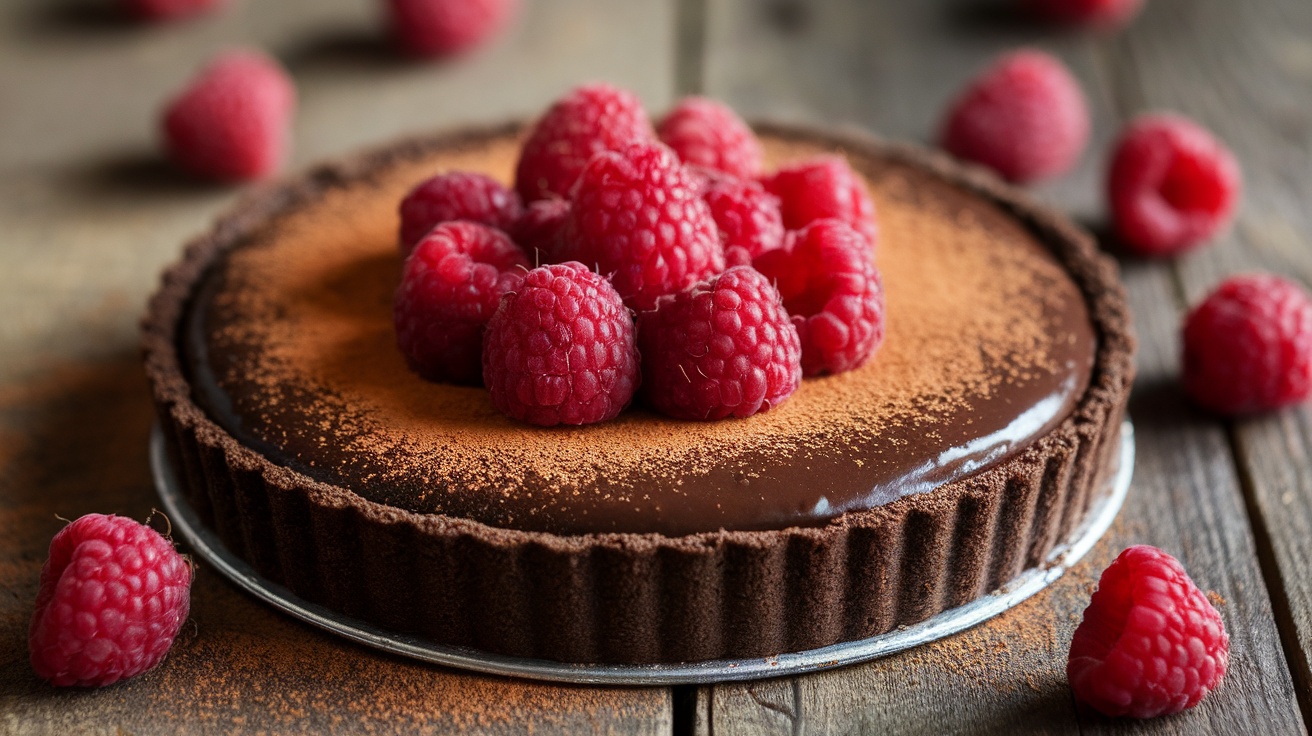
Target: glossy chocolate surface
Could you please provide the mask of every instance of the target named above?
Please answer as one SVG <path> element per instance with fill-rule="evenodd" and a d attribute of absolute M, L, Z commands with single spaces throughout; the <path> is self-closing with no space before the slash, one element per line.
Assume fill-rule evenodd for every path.
<path fill-rule="evenodd" d="M 634 407 L 615 421 L 590 427 L 544 429 L 520 425 L 497 414 L 481 389 L 427 384 L 407 371 L 393 344 L 390 304 L 401 266 L 395 246 L 395 204 L 410 184 L 439 169 L 476 168 L 506 178 L 514 159 L 514 140 L 504 139 L 444 153 L 381 172 L 371 183 L 324 197 L 280 217 L 213 268 L 193 303 L 183 341 L 198 400 L 226 430 L 276 461 L 379 502 L 414 511 L 443 513 L 512 528 L 563 533 L 620 532 L 688 533 L 720 529 L 767 529 L 821 523 L 851 509 L 869 508 L 990 467 L 1047 432 L 1069 413 L 1088 385 L 1096 341 L 1083 297 L 1035 237 L 1000 208 L 926 172 L 892 160 L 852 158 L 853 166 L 868 179 L 882 230 L 877 255 L 888 295 L 888 339 L 872 362 L 849 374 L 808 380 L 787 403 L 755 418 L 708 423 L 675 422 Z M 821 152 L 809 142 L 766 140 L 774 162 Z"/>

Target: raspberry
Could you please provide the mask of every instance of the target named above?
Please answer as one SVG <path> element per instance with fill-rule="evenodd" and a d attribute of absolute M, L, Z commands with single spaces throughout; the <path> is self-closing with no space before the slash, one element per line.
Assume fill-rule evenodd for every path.
<path fill-rule="evenodd" d="M 476 222 L 503 230 L 509 230 L 523 210 L 517 195 L 495 180 L 483 174 L 470 172 L 450 172 L 429 178 L 413 188 L 400 203 L 400 242 L 402 253 L 407 254 L 420 239 L 437 224 L 448 221 L 461 220 Z"/>
<path fill-rule="evenodd" d="M 208 12 L 225 4 L 227 0 L 122 0 L 122 6 L 131 14 L 142 19 L 155 21 L 179 19 Z"/>
<path fill-rule="evenodd" d="M 1024 7 L 1035 16 L 1044 20 L 1059 23 L 1100 27 L 1113 27 L 1123 25 L 1136 15 L 1142 8 L 1143 0 L 1024 0 Z"/>
<path fill-rule="evenodd" d="M 554 104 L 535 125 L 522 149 L 516 172 L 516 189 L 526 203 L 550 196 L 568 197 L 574 183 L 591 158 L 599 152 L 621 149 L 631 143 L 652 139 L 651 127 L 640 101 L 630 93 L 605 84 L 593 84 L 576 88 Z"/>
<path fill-rule="evenodd" d="M 416 57 L 437 57 L 454 55 L 471 50 L 502 29 L 514 18 L 518 9 L 518 0 L 388 0 L 391 29 L 394 38 L 403 51 Z"/>
<path fill-rule="evenodd" d="M 532 258 L 535 265 L 559 262 L 561 249 L 560 237 L 570 212 L 570 204 L 567 200 L 553 199 L 545 199 L 534 202 L 528 206 L 511 229 L 513 239 Z"/>
<path fill-rule="evenodd" d="M 672 151 L 660 143 L 635 143 L 619 152 L 605 152 L 593 158 L 579 178 L 574 190 L 574 200 L 564 235 L 565 256 L 595 266 L 600 273 L 608 275 L 627 305 L 638 310 L 651 308 L 660 295 L 676 292 L 724 269 L 724 253 L 707 204 L 699 196 L 694 179 L 688 175 Z"/>
<path fill-rule="evenodd" d="M 1078 83 L 1059 60 L 1036 50 L 1021 50 L 1003 56 L 970 83 L 951 106 L 942 128 L 940 139 L 944 148 L 955 156 L 990 167 L 1009 180 L 1022 183 L 1055 176 L 1068 170 L 1075 164 L 1089 137 L 1090 125 L 1086 101 Z"/>
<path fill-rule="evenodd" d="M 1110 206 L 1117 233 L 1126 245 L 1144 255 L 1172 255 L 1185 251 L 1211 237 L 1229 222 L 1237 201 L 1241 175 L 1233 154 L 1204 129 L 1181 116 L 1160 114 L 1143 116 L 1132 122 L 1122 133 L 1114 149 L 1108 180 Z"/>
<path fill-rule="evenodd" d="M 1183 330 L 1183 381 L 1186 392 L 1201 406 L 1224 415 L 1239 415 L 1274 409 L 1305 400 L 1312 391 L 1312 302 L 1300 286 L 1272 275 L 1252 274 L 1230 277 L 1188 315 Z"/>
<path fill-rule="evenodd" d="M 776 285 L 801 339 L 803 373 L 808 376 L 852 370 L 863 364 L 874 354 L 884 337 L 884 297 L 879 274 L 872 261 L 869 242 L 840 219 L 822 219 L 788 235 L 782 248 L 764 253 L 752 264 Z"/>
<path fill-rule="evenodd" d="M 528 272 L 518 290 L 507 294 L 488 325 L 483 350 L 483 373 L 494 407 L 511 418 L 541 426 L 590 424 L 614 418 L 628 405 L 640 380 L 632 316 L 608 281 L 578 262 L 542 266 Z"/>
<path fill-rule="evenodd" d="M 57 686 L 101 687 L 147 672 L 161 662 L 189 613 L 189 590 L 193 574 L 187 560 L 176 552 L 171 542 L 149 527 L 124 517 L 88 514 L 67 525 L 54 536 L 41 575 L 36 605 L 29 629 L 29 652 L 32 666 L 38 676 Z"/>
<path fill-rule="evenodd" d="M 523 253 L 503 232 L 474 223 L 457 221 L 439 225 L 420 241 L 405 263 L 401 283 L 396 293 L 393 312 L 398 345 L 412 369 L 427 380 L 472 385 L 478 385 L 482 374 L 481 362 L 483 335 L 488 321 L 495 312 L 503 294 L 517 287 L 529 263 Z"/>
<path fill-rule="evenodd" d="M 721 237 L 727 263 L 731 265 L 747 265 L 758 255 L 781 246 L 785 232 L 781 215 L 779 198 L 769 193 L 757 182 L 747 179 L 720 177 L 706 181 L 702 196 L 708 207 Z"/>
<path fill-rule="evenodd" d="M 1067 666 L 1068 679 L 1076 697 L 1105 715 L 1150 718 L 1191 708 L 1219 684 L 1227 668 L 1229 641 L 1219 614 L 1173 556 L 1153 547 L 1141 544 L 1124 550 L 1103 574 L 1073 638 Z"/>
<path fill-rule="evenodd" d="M 202 177 L 231 181 L 258 178 L 272 173 L 283 160 L 295 105 L 295 91 L 291 79 L 276 62 L 258 51 L 236 51 L 222 54 L 209 64 L 167 108 L 163 120 L 163 131 L 166 147 L 172 159 L 182 167 Z"/>
<path fill-rule="evenodd" d="M 752 131 L 733 110 L 717 101 L 700 97 L 684 98 L 660 123 L 657 132 L 660 140 L 672 148 L 685 164 L 697 165 L 722 171 L 737 177 L 752 178 L 760 174 L 763 155 L 761 145 Z"/>
<path fill-rule="evenodd" d="M 765 189 L 779 198 L 784 226 L 790 230 L 801 229 L 816 220 L 827 218 L 839 218 L 867 237 L 871 246 L 877 243 L 877 230 L 874 205 L 861 179 L 841 156 L 822 156 L 779 169 L 775 174 L 763 180 Z"/>
<path fill-rule="evenodd" d="M 638 337 L 643 363 L 643 395 L 654 408 L 670 417 L 699 420 L 717 420 L 728 416 L 747 417 L 779 405 L 797 389 L 802 379 L 800 340 L 775 288 L 759 273 L 748 266 L 738 266 L 676 294 L 660 297 L 654 310 L 639 314 Z"/>

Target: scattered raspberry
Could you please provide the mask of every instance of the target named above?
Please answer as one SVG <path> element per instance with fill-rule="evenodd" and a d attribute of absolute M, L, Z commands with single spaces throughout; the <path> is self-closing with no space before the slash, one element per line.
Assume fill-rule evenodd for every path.
<path fill-rule="evenodd" d="M 1023 0 L 1024 7 L 1038 18 L 1052 22 L 1108 28 L 1122 26 L 1135 16 L 1142 8 L 1143 0 Z"/>
<path fill-rule="evenodd" d="M 600 273 L 608 275 L 627 305 L 637 310 L 652 308 L 658 296 L 678 291 L 724 269 L 724 255 L 715 224 L 693 181 L 670 148 L 658 143 L 635 143 L 619 152 L 605 152 L 592 159 L 574 187 L 574 199 L 564 236 L 566 257 L 594 266 Z"/>
<path fill-rule="evenodd" d="M 506 26 L 515 16 L 518 10 L 518 0 L 387 0 L 391 29 L 394 38 L 404 52 L 419 57 L 437 57 L 453 55 L 472 50 Z"/>
<path fill-rule="evenodd" d="M 871 246 L 877 244 L 877 230 L 874 205 L 861 179 L 841 156 L 822 156 L 779 169 L 775 174 L 762 180 L 766 190 L 780 198 L 783 223 L 788 230 L 800 229 L 817 220 L 825 218 L 839 218 L 867 237 Z"/>
<path fill-rule="evenodd" d="M 122 0 L 122 5 L 128 13 L 146 20 L 157 21 L 179 19 L 205 13 L 215 9 L 225 4 L 227 0 Z"/>
<path fill-rule="evenodd" d="M 1239 415 L 1269 410 L 1303 401 L 1312 393 L 1312 301 L 1298 285 L 1271 275 L 1255 274 L 1230 277 L 1188 315 L 1183 330 L 1183 382 L 1187 393 L 1202 407 L 1227 415 Z"/>
<path fill-rule="evenodd" d="M 295 106 L 295 91 L 291 79 L 275 61 L 256 51 L 236 51 L 222 54 L 209 64 L 166 109 L 163 121 L 165 144 L 171 158 L 182 167 L 200 176 L 228 181 L 258 178 L 273 173 L 282 162 L 287 146 L 291 119 Z"/>
<path fill-rule="evenodd" d="M 554 104 L 535 125 L 522 149 L 516 172 L 516 189 L 526 203 L 551 196 L 568 197 L 575 181 L 593 156 L 603 151 L 618 150 L 634 142 L 650 140 L 653 136 L 650 124 L 639 100 L 632 93 L 604 84 L 593 84 L 576 88 Z"/>
<path fill-rule="evenodd" d="M 1021 50 L 1003 56 L 970 83 L 950 107 L 940 136 L 943 147 L 957 157 L 986 165 L 1013 182 L 1026 182 L 1054 176 L 1069 170 L 1076 162 L 1088 139 L 1090 127 L 1087 105 L 1079 84 L 1059 60 L 1039 51 Z"/>
<path fill-rule="evenodd" d="M 407 254 L 418 241 L 437 224 L 448 221 L 463 220 L 475 222 L 508 231 L 519 217 L 523 209 L 517 195 L 495 180 L 483 174 L 470 172 L 450 172 L 429 178 L 413 188 L 400 204 L 400 242 L 402 253 Z"/>
<path fill-rule="evenodd" d="M 844 222 L 836 219 L 822 219 L 788 235 L 782 248 L 764 253 L 753 264 L 763 275 L 775 283 L 801 339 L 803 373 L 808 376 L 852 370 L 863 364 L 874 354 L 884 337 L 884 297 L 879 274 L 873 263 L 868 240 Z"/>
<path fill-rule="evenodd" d="M 192 576 L 188 561 L 176 552 L 171 542 L 149 527 L 124 517 L 88 514 L 67 525 L 54 536 L 41 575 L 36 605 L 29 629 L 29 652 L 32 666 L 38 676 L 57 686 L 102 687 L 146 672 L 161 662 L 189 613 L 189 592 Z"/>
<path fill-rule="evenodd" d="M 660 297 L 654 310 L 641 313 L 638 322 L 639 346 L 643 361 L 643 390 L 646 401 L 663 414 L 681 419 L 716 420 L 730 416 L 747 417 L 779 405 L 797 389 L 802 379 L 800 340 L 775 288 L 759 272 L 741 265 L 676 294 Z"/>
<path fill-rule="evenodd" d="M 542 266 L 528 272 L 518 290 L 507 295 L 488 324 L 483 350 L 483 375 L 495 408 L 514 419 L 541 426 L 590 424 L 614 418 L 628 405 L 640 379 L 632 316 L 610 283 L 578 262 Z"/>
<path fill-rule="evenodd" d="M 697 165 L 722 171 L 737 177 L 752 178 L 759 175 L 762 165 L 763 154 L 761 146 L 754 133 L 732 109 L 717 101 L 701 97 L 689 97 L 682 100 L 660 123 L 657 130 L 660 140 L 672 148 L 685 164 Z"/>
<path fill-rule="evenodd" d="M 1068 679 L 1076 696 L 1105 715 L 1150 718 L 1191 708 L 1219 684 L 1227 669 L 1229 641 L 1219 614 L 1173 557 L 1155 547 L 1140 545 L 1125 549 L 1102 575 L 1082 621 L 1074 633 L 1067 668 Z"/>
<path fill-rule="evenodd" d="M 524 254 L 503 232 L 475 223 L 456 221 L 442 224 L 430 231 L 417 245 L 405 264 L 401 283 L 396 293 L 393 312 L 398 345 L 412 370 L 427 380 L 472 385 L 478 385 L 482 375 L 482 344 L 485 327 L 499 305 L 502 295 L 517 287 L 529 265 Z"/>
<path fill-rule="evenodd" d="M 1181 116 L 1160 114 L 1140 117 L 1124 130 L 1114 149 L 1108 182 L 1110 206 L 1117 233 L 1126 245 L 1144 255 L 1171 255 L 1183 252 L 1213 236 L 1229 222 L 1237 202 L 1241 176 L 1237 163 L 1229 150 L 1198 125 Z"/>
<path fill-rule="evenodd" d="M 702 190 L 702 197 L 707 204 L 721 237 L 727 263 L 731 265 L 749 265 L 753 258 L 767 251 L 781 247 L 785 232 L 781 215 L 779 198 L 765 191 L 764 187 L 756 181 L 729 177 L 721 177 L 708 180 Z"/>
<path fill-rule="evenodd" d="M 553 199 L 537 200 L 529 205 L 513 226 L 511 230 L 513 239 L 530 257 L 535 265 L 560 262 L 562 248 L 560 239 L 570 211 L 570 204 L 567 200 Z"/>

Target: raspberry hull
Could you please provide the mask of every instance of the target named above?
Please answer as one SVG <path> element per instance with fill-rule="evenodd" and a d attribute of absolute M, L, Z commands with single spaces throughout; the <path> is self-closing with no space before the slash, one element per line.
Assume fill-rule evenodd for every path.
<path fill-rule="evenodd" d="M 661 413 L 678 418 L 715 421 L 729 416 L 746 417 L 779 405 L 799 387 L 801 380 L 801 343 L 776 290 L 760 273 L 741 265 L 682 292 L 660 298 L 655 309 L 639 316 L 639 345 L 643 360 L 644 397 Z"/>
<path fill-rule="evenodd" d="M 162 660 L 188 615 L 191 568 L 170 542 L 150 528 L 124 517 L 91 514 L 77 519 L 54 536 L 43 572 L 29 632 L 30 661 L 37 675 L 55 685 L 93 687 L 109 685 L 152 669 Z"/>
<path fill-rule="evenodd" d="M 1174 713 L 1195 706 L 1205 695 L 1219 685 L 1227 669 L 1229 640 L 1219 614 L 1174 558 L 1154 547 L 1141 545 L 1126 549 L 1103 573 L 1097 589 L 1072 640 L 1067 669 L 1068 679 L 1077 697 L 1105 715 L 1149 718 Z"/>

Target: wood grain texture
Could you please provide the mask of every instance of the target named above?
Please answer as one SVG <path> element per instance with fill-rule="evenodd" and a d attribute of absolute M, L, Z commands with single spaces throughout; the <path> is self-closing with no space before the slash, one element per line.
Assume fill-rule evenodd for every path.
<path fill-rule="evenodd" d="M 1239 733 L 1260 722 L 1267 733 L 1299 733 L 1303 727 L 1245 515 L 1244 502 L 1224 427 L 1190 410 L 1174 386 L 1178 368 L 1174 344 L 1180 301 L 1169 265 L 1128 263 L 1124 271 L 1141 338 L 1140 380 L 1130 409 L 1138 424 L 1139 460 L 1131 496 L 1117 524 L 1089 558 L 1048 591 L 996 620 L 952 639 L 868 665 L 778 681 L 702 689 L 696 713 L 701 733 L 966 733 L 1046 732 Z M 1021 44 L 1036 45 L 1063 56 L 1090 93 L 1096 135 L 1079 169 L 1061 181 L 1038 188 L 1040 194 L 1084 220 L 1095 222 L 1101 210 L 1101 158 L 1124 113 L 1125 75 L 1106 63 L 1112 41 L 1050 31 L 1024 23 L 997 4 L 979 3 L 746 2 L 711 0 L 706 91 L 756 116 L 776 115 L 818 123 L 854 123 L 891 137 L 931 140 L 941 111 L 964 79 L 998 53 Z M 1232 666 L 1225 685 L 1197 709 L 1177 717 L 1133 725 L 1104 720 L 1073 703 L 1064 675 L 1066 650 L 1098 572 L 1126 545 L 1151 543 L 1177 554 L 1201 586 L 1226 600 L 1221 609 L 1232 633 Z M 1225 54 L 1224 48 L 1200 47 L 1195 44 L 1173 49 L 1173 64 L 1185 67 L 1190 54 Z"/>
<path fill-rule="evenodd" d="M 1277 0 L 1239 5 L 1221 1 L 1157 2 L 1148 14 L 1117 41 L 1108 57 L 1108 67 L 1126 90 L 1127 112 L 1170 108 L 1190 116 L 1213 131 L 1234 150 L 1244 172 L 1245 192 L 1235 227 L 1211 245 L 1180 260 L 1175 270 L 1186 303 L 1196 303 L 1229 274 L 1259 270 L 1278 273 L 1312 285 L 1312 178 L 1312 36 L 1312 4 L 1295 0 Z M 1305 714 L 1312 717 L 1312 673 L 1309 669 L 1312 634 L 1312 418 L 1305 406 L 1229 424 L 1229 432 L 1238 457 L 1262 558 Z M 1193 64 L 1174 63 L 1200 37 L 1220 46 L 1226 53 L 1192 54 Z"/>
<path fill-rule="evenodd" d="M 0 4 L 0 310 L 0 594 L 0 732 L 26 734 L 103 732 L 160 733 L 295 732 L 668 733 L 672 727 L 669 689 L 573 688 L 464 674 L 374 653 L 300 625 L 241 595 L 202 564 L 194 590 L 191 621 L 164 665 L 140 678 L 100 691 L 57 691 L 37 681 L 27 663 L 26 628 L 46 547 L 65 519 L 96 511 L 145 518 L 155 502 L 145 455 L 152 410 L 137 355 L 137 321 L 162 267 L 239 192 L 193 182 L 174 173 L 155 153 L 155 117 L 162 102 L 216 49 L 237 45 L 260 46 L 281 58 L 296 78 L 300 100 L 292 168 L 408 132 L 530 115 L 573 84 L 601 77 L 635 90 L 650 106 L 663 107 L 673 94 L 674 2 L 613 3 L 608 0 L 555 0 L 530 4 L 509 34 L 464 60 L 426 64 L 398 59 L 380 36 L 379 3 L 335 0 L 300 3 L 238 1 L 219 15 L 177 25 L 139 26 L 114 18 L 106 4 L 73 0 L 17 0 Z"/>

